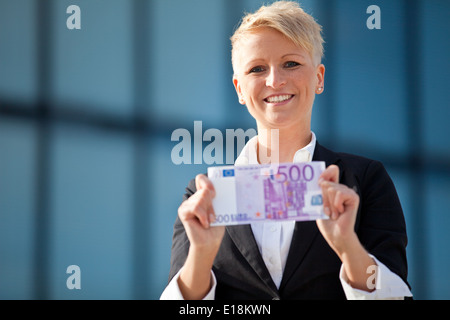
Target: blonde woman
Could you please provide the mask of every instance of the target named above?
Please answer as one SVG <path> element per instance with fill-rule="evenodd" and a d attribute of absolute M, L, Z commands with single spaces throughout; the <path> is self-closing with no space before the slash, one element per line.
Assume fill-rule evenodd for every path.
<path fill-rule="evenodd" d="M 317 160 L 325 161 L 327 166 L 320 180 L 324 201 L 324 211 L 331 219 L 306 222 L 269 222 L 227 227 L 210 227 L 209 223 L 214 220 L 212 200 L 216 193 L 211 182 L 205 175 L 198 175 L 188 186 L 174 228 L 170 276 L 170 281 L 160 299 L 399 299 L 412 296 L 407 283 L 406 228 L 402 210 L 394 185 L 380 162 L 353 155 L 333 152 L 320 145 L 311 129 L 311 117 L 315 96 L 324 92 L 325 78 L 325 66 L 321 63 L 323 44 L 320 25 L 295 2 L 280 1 L 245 16 L 232 37 L 232 63 L 234 71 L 233 83 L 240 103 L 246 106 L 251 116 L 256 120 L 258 135 L 249 141 L 238 158 L 236 164 L 268 163 L 276 151 L 279 162 L 293 162 Z M 278 141 L 272 141 L 270 137 L 273 130 L 278 132 Z"/>

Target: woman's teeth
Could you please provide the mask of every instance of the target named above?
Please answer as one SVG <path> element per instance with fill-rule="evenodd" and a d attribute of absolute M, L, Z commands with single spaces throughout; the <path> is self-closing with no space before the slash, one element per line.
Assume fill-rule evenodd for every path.
<path fill-rule="evenodd" d="M 287 100 L 291 98 L 294 95 L 279 95 L 277 96 L 272 96 L 265 99 L 267 102 L 272 103 L 279 103 Z"/>

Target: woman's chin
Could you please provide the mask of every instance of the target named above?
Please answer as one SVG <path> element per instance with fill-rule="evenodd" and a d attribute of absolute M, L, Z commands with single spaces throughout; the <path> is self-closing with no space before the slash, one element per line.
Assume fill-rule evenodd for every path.
<path fill-rule="evenodd" d="M 296 122 L 295 119 L 296 119 L 293 115 L 289 114 L 276 113 L 267 118 L 267 122 L 271 128 L 283 128 L 291 126 Z"/>

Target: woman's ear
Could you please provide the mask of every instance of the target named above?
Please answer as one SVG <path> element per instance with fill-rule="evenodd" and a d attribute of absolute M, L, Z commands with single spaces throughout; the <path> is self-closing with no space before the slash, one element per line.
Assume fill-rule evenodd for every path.
<path fill-rule="evenodd" d="M 317 67 L 316 71 L 317 79 L 316 93 L 319 94 L 320 94 L 323 92 L 324 88 L 324 81 L 325 67 L 323 64 L 319 64 Z"/>
<path fill-rule="evenodd" d="M 233 82 L 236 92 L 238 96 L 239 102 L 240 104 L 245 105 L 245 101 L 242 94 L 240 84 L 239 86 L 239 82 L 236 76 L 234 74 L 233 78 Z"/>

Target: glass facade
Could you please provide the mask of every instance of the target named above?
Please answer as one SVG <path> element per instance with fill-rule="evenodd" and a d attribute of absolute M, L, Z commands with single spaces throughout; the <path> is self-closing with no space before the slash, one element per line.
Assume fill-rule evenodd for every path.
<path fill-rule="evenodd" d="M 226 138 L 226 129 L 255 129 L 255 123 L 244 106 L 239 104 L 233 87 L 229 38 L 244 12 L 252 11 L 268 1 L 254 0 L 132 0 L 0 0 L 0 299 L 158 299 L 166 284 L 169 269 L 172 228 L 185 186 L 198 173 L 206 173 L 207 163 L 175 165 L 170 152 L 178 142 L 171 139 L 172 131 L 184 128 L 191 134 L 192 155 L 208 145 L 201 135 L 209 128 L 219 129 Z M 450 299 L 450 256 L 448 248 L 450 221 L 445 209 L 450 206 L 450 166 L 449 121 L 450 45 L 448 39 L 450 2 L 437 0 L 310 0 L 301 2 L 305 10 L 313 15 L 324 28 L 325 48 L 325 92 L 315 99 L 312 128 L 321 144 L 337 151 L 353 153 L 383 161 L 396 186 L 404 209 L 408 232 L 409 279 L 415 299 Z M 370 15 L 365 11 L 373 3 L 381 8 L 381 29 L 367 29 L 366 22 Z M 71 274 L 66 272 L 69 265 L 79 265 L 81 272 L 81 290 L 68 289 L 66 281 Z M 70 5 L 80 6 L 81 29 L 68 29 L 66 23 L 72 13 L 66 11 Z M 194 132 L 194 121 L 202 121 L 202 133 Z"/>

